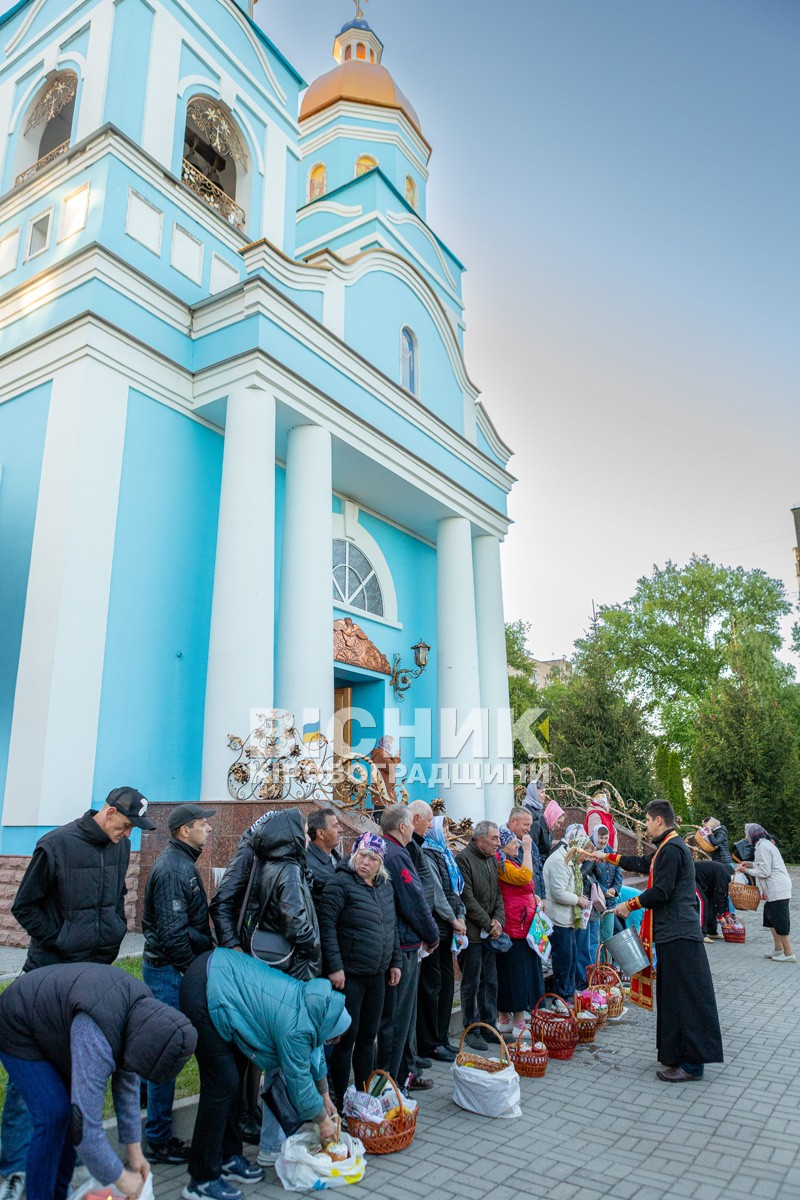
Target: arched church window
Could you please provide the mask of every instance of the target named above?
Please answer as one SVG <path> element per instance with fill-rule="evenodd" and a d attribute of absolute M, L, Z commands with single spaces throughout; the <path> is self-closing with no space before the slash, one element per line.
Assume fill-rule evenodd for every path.
<path fill-rule="evenodd" d="M 370 49 L 369 55 L 369 59 L 370 63 L 374 64 L 375 62 L 375 53 L 374 49 Z"/>
<path fill-rule="evenodd" d="M 245 218 L 244 210 L 236 201 L 248 169 L 248 161 L 243 140 L 232 118 L 218 102 L 205 96 L 192 97 L 187 107 L 182 168 L 182 181 L 193 191 L 232 224 L 243 229 Z"/>
<path fill-rule="evenodd" d="M 414 395 L 418 395 L 419 377 L 419 354 L 417 338 L 413 331 L 408 327 L 404 327 L 401 331 L 401 383 L 403 387 Z"/>
<path fill-rule="evenodd" d="M 72 132 L 78 83 L 78 78 L 74 71 L 64 71 L 55 77 L 45 88 L 34 105 L 28 117 L 23 130 L 20 165 L 26 158 L 25 169 L 16 176 L 16 184 L 21 183 L 69 149 Z"/>
<path fill-rule="evenodd" d="M 353 543 L 344 539 L 333 539 L 333 596 L 334 600 L 373 615 L 383 617 L 384 609 L 382 590 L 376 572 L 367 556 Z"/>
<path fill-rule="evenodd" d="M 356 55 L 357 59 L 362 60 L 366 60 L 367 55 L 366 52 L 366 46 L 362 43 L 358 43 L 356 47 Z"/>
<path fill-rule="evenodd" d="M 355 172 L 357 178 L 378 167 L 378 162 L 373 156 L 367 155 L 361 155 L 356 161 Z"/>
<path fill-rule="evenodd" d="M 326 166 L 321 163 L 314 166 L 309 173 L 308 182 L 308 197 L 309 203 L 324 196 L 326 192 Z"/>
<path fill-rule="evenodd" d="M 348 44 L 345 48 L 344 55 L 344 60 L 348 61 L 352 59 L 352 45 Z"/>
<path fill-rule="evenodd" d="M 405 197 L 408 203 L 416 210 L 418 205 L 418 194 L 416 182 L 411 176 L 405 176 Z"/>

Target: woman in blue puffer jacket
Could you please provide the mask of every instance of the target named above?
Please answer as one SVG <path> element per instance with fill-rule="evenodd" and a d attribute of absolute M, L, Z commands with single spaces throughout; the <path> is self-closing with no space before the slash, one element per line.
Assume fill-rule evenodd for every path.
<path fill-rule="evenodd" d="M 336 1111 L 328 1092 L 324 1043 L 342 1035 L 350 1025 L 343 994 L 334 990 L 328 980 L 301 982 L 243 953 L 219 948 L 196 959 L 183 978 L 179 1004 L 199 1033 L 196 1054 L 200 1071 L 200 1094 L 188 1168 L 192 1180 L 182 1193 L 186 1200 L 237 1200 L 242 1194 L 232 1183 L 260 1181 L 264 1173 L 244 1159 L 235 1113 L 244 1068 L 251 1061 L 264 1072 L 267 1087 L 280 1072 L 299 1121 L 318 1121 L 322 1137 L 334 1137 Z"/>

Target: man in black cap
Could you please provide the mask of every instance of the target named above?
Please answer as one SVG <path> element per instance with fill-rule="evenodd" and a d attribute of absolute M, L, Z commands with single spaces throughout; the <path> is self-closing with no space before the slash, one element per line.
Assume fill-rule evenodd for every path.
<path fill-rule="evenodd" d="M 145 816 L 149 801 L 134 787 L 120 787 L 110 793 L 100 811 L 88 810 L 82 817 L 48 833 L 39 839 L 12 906 L 13 916 L 31 937 L 23 972 L 50 965 L 86 962 L 110 964 L 116 959 L 127 928 L 125 912 L 126 877 L 130 855 L 129 837 L 133 827 L 154 831 L 155 825 Z M 27 1151 L 34 1130 L 22 1099 L 12 1081 L 8 1081 L 0 1137 L 8 1178 L 3 1186 L 9 1196 L 21 1195 Z"/>
<path fill-rule="evenodd" d="M 90 962 L 110 964 L 116 959 L 127 928 L 124 901 L 130 853 L 129 837 L 133 827 L 152 831 L 156 827 L 146 816 L 148 800 L 132 786 L 113 789 L 99 811 L 88 810 L 82 817 L 44 835 L 37 844 L 14 901 L 11 913 L 31 938 L 23 971 L 57 963 Z"/>
<path fill-rule="evenodd" d="M 212 949 L 212 943 L 207 896 L 196 864 L 211 830 L 208 820 L 217 811 L 186 802 L 176 807 L 169 817 L 170 841 L 153 866 L 146 883 L 142 926 L 145 942 L 143 957 L 143 979 L 157 999 L 178 1009 L 180 988 L 184 973 L 198 956 Z M 174 1096 L 174 1079 L 159 1083 L 148 1082 L 146 1135 L 150 1158 L 158 1162 L 176 1164 L 187 1162 L 189 1147 L 173 1136 L 172 1115 Z"/>

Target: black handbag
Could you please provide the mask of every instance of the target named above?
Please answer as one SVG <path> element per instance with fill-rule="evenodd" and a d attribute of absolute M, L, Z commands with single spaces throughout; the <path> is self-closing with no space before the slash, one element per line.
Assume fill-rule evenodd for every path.
<path fill-rule="evenodd" d="M 293 955 L 295 947 L 285 936 L 278 932 L 258 929 L 258 924 L 267 908 L 272 895 L 272 889 L 260 909 L 255 928 L 250 936 L 249 952 L 252 956 L 279 970 L 287 971 Z M 246 914 L 255 877 L 261 866 L 256 855 L 251 871 L 237 926 L 237 935 L 241 941 L 242 935 L 246 930 Z"/>
<path fill-rule="evenodd" d="M 267 1089 L 262 1093 L 263 1100 L 277 1121 L 286 1136 L 290 1137 L 300 1129 L 304 1122 L 299 1116 L 290 1098 L 285 1080 L 282 1075 L 277 1074 Z"/>

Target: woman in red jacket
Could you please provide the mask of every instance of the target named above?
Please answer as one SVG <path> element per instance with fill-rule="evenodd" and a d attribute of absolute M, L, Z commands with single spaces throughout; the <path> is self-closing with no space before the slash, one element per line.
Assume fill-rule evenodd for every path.
<path fill-rule="evenodd" d="M 505 825 L 500 830 L 501 848 L 498 854 L 498 876 L 505 912 L 504 932 L 512 940 L 511 950 L 497 956 L 498 978 L 498 1027 L 502 1033 L 510 1033 L 514 1039 L 526 1031 L 525 1010 L 530 1010 L 544 993 L 543 974 L 541 960 L 525 939 L 538 905 L 534 890 L 532 856 L 532 839 L 528 833 L 518 840 Z"/>

